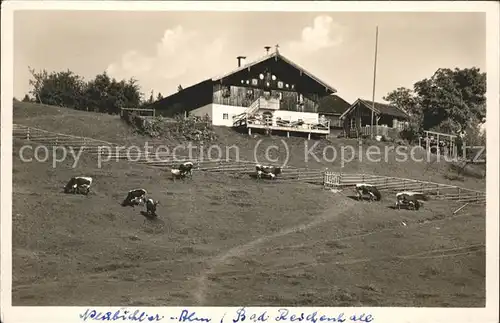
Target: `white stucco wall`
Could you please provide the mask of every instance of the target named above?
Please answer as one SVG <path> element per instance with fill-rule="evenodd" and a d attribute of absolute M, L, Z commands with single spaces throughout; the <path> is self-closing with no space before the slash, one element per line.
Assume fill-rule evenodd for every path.
<path fill-rule="evenodd" d="M 246 107 L 231 106 L 227 105 L 215 104 L 211 104 L 212 108 L 212 124 L 216 126 L 222 126 L 233 127 L 233 117 L 246 111 Z M 224 114 L 227 114 L 227 119 L 224 119 Z"/>

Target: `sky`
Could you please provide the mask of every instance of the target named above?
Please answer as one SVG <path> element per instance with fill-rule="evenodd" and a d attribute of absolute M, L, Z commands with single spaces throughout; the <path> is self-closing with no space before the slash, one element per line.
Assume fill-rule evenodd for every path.
<path fill-rule="evenodd" d="M 266 54 L 264 47 L 279 45 L 280 53 L 303 67 L 318 78 L 337 89 L 337 94 L 352 104 L 358 98 L 372 99 L 375 40 L 375 27 L 379 26 L 377 69 L 375 99 L 379 102 L 389 92 L 399 87 L 412 87 L 415 82 L 432 76 L 438 68 L 469 68 L 475 66 L 486 72 L 486 29 L 484 13 L 432 13 L 394 12 L 390 13 L 360 12 L 181 12 L 52 11 L 16 11 L 14 18 L 14 96 L 21 99 L 30 90 L 28 65 L 37 70 L 60 71 L 69 69 L 88 80 L 105 71 L 111 76 L 120 79 L 138 79 L 142 91 L 148 97 L 152 90 L 165 96 L 176 92 L 178 85 L 186 87 L 237 68 L 237 56 L 247 56 L 247 63 Z"/>

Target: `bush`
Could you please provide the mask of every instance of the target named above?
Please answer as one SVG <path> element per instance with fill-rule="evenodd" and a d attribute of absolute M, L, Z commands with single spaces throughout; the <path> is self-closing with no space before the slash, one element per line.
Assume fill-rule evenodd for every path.
<path fill-rule="evenodd" d="M 384 142 L 392 142 L 394 141 L 391 137 L 384 135 L 382 135 L 381 141 Z"/>
<path fill-rule="evenodd" d="M 124 111 L 122 118 L 126 123 L 133 127 L 137 133 L 155 138 L 161 137 L 186 141 L 198 142 L 203 141 L 212 141 L 217 139 L 212 127 L 210 118 L 206 116 L 202 118 L 194 117 L 185 118 L 180 116 L 175 116 L 175 122 L 167 122 L 167 120 L 161 116 L 153 117 L 140 117 L 137 113 L 133 112 Z"/>
<path fill-rule="evenodd" d="M 409 142 L 410 143 L 414 143 L 412 142 L 418 141 L 420 134 L 416 126 L 410 125 L 410 126 L 402 130 L 399 134 L 400 138 Z"/>

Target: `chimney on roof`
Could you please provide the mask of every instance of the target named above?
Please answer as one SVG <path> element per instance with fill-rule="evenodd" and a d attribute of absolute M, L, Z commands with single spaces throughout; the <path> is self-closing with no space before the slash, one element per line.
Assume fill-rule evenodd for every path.
<path fill-rule="evenodd" d="M 271 46 L 266 46 L 264 47 L 266 50 L 266 54 L 269 54 L 269 49 L 270 51 Z"/>
<path fill-rule="evenodd" d="M 238 67 L 240 67 L 244 65 L 245 65 L 245 63 L 246 57 L 244 56 L 239 56 L 237 57 L 238 63 Z"/>

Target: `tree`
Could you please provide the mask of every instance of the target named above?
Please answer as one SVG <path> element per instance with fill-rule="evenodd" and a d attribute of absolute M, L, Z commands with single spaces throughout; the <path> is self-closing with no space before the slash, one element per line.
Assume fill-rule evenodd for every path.
<path fill-rule="evenodd" d="M 400 87 L 393 91 L 388 93 L 383 99 L 387 101 L 410 114 L 411 115 L 420 115 L 422 112 L 415 95 L 411 89 Z"/>
<path fill-rule="evenodd" d="M 60 72 L 51 72 L 50 74 L 44 70 L 37 72 L 33 69 L 29 68 L 33 78 L 29 81 L 33 88 L 31 92 L 38 102 L 51 105 L 63 106 L 72 108 L 76 108 L 80 105 L 83 98 L 83 93 L 85 86 L 83 79 L 69 70 Z"/>
<path fill-rule="evenodd" d="M 415 94 L 411 89 L 400 87 L 393 91 L 388 93 L 383 99 L 386 101 L 410 114 L 409 126 L 401 132 L 401 137 L 411 142 L 417 139 L 422 130 L 422 122 L 423 116 L 422 109 L 419 103 L 419 101 Z"/>
<path fill-rule="evenodd" d="M 132 78 L 126 81 L 122 80 L 111 79 L 106 72 L 99 74 L 92 80 L 85 82 L 83 78 L 68 70 L 63 72 L 53 72 L 49 73 L 44 70 L 37 72 L 30 68 L 32 76 L 30 83 L 32 87 L 30 93 L 34 96 L 36 101 L 45 104 L 63 106 L 83 110 L 89 110 L 106 113 L 115 114 L 120 112 L 120 108 L 137 108 L 141 103 L 141 98 L 142 94 L 136 80 Z M 24 99 L 29 99 L 27 94 Z"/>
<path fill-rule="evenodd" d="M 177 91 L 179 92 L 183 90 L 182 84 L 181 86 L 179 83 Z"/>
<path fill-rule="evenodd" d="M 40 97 L 40 95 L 43 85 L 47 79 L 48 78 L 48 74 L 46 70 L 43 70 L 39 72 L 37 72 L 32 68 L 28 66 L 28 69 L 32 76 L 32 79 L 29 80 L 29 85 L 33 87 L 33 88 L 30 92 L 34 97 L 36 102 L 42 103 Z"/>
<path fill-rule="evenodd" d="M 400 87 L 393 91 L 388 93 L 383 99 L 389 102 L 393 105 L 407 112 L 410 116 L 410 122 L 418 128 L 420 128 L 421 123 L 423 115 L 422 107 L 419 103 L 418 97 L 415 94 L 411 89 Z"/>
<path fill-rule="evenodd" d="M 97 74 L 95 78 L 87 83 L 85 94 L 85 98 L 86 100 L 85 104 L 87 110 L 102 112 L 107 113 L 111 113 L 109 105 L 109 93 L 111 85 L 111 79 L 105 71 L 101 74 Z"/>
<path fill-rule="evenodd" d="M 485 117 L 486 109 L 485 103 L 486 81 L 486 75 L 476 67 L 461 69 L 438 69 L 431 78 L 421 80 L 415 83 L 413 91 L 409 89 L 401 87 L 387 94 L 384 99 L 409 113 L 411 117 L 411 124 L 417 131 L 428 130 L 458 134 L 462 134 L 470 127 L 477 127 Z"/>
<path fill-rule="evenodd" d="M 154 101 L 154 92 L 152 89 L 148 102 L 148 104 L 150 104 L 154 103 L 155 99 Z"/>
<path fill-rule="evenodd" d="M 31 102 L 31 99 L 28 94 L 25 94 L 24 98 L 23 98 L 22 102 Z"/>
<path fill-rule="evenodd" d="M 463 133 L 467 127 L 469 122 L 478 124 L 485 115 L 486 109 L 485 110 L 486 75 L 477 68 L 473 68 L 459 69 L 457 68 L 453 70 L 449 69 L 438 69 L 430 79 L 425 79 L 415 83 L 414 90 L 418 97 L 422 108 L 423 116 L 422 125 L 424 129 L 455 133 Z"/>
<path fill-rule="evenodd" d="M 163 99 L 163 97 L 160 91 L 157 96 L 157 101 Z"/>

